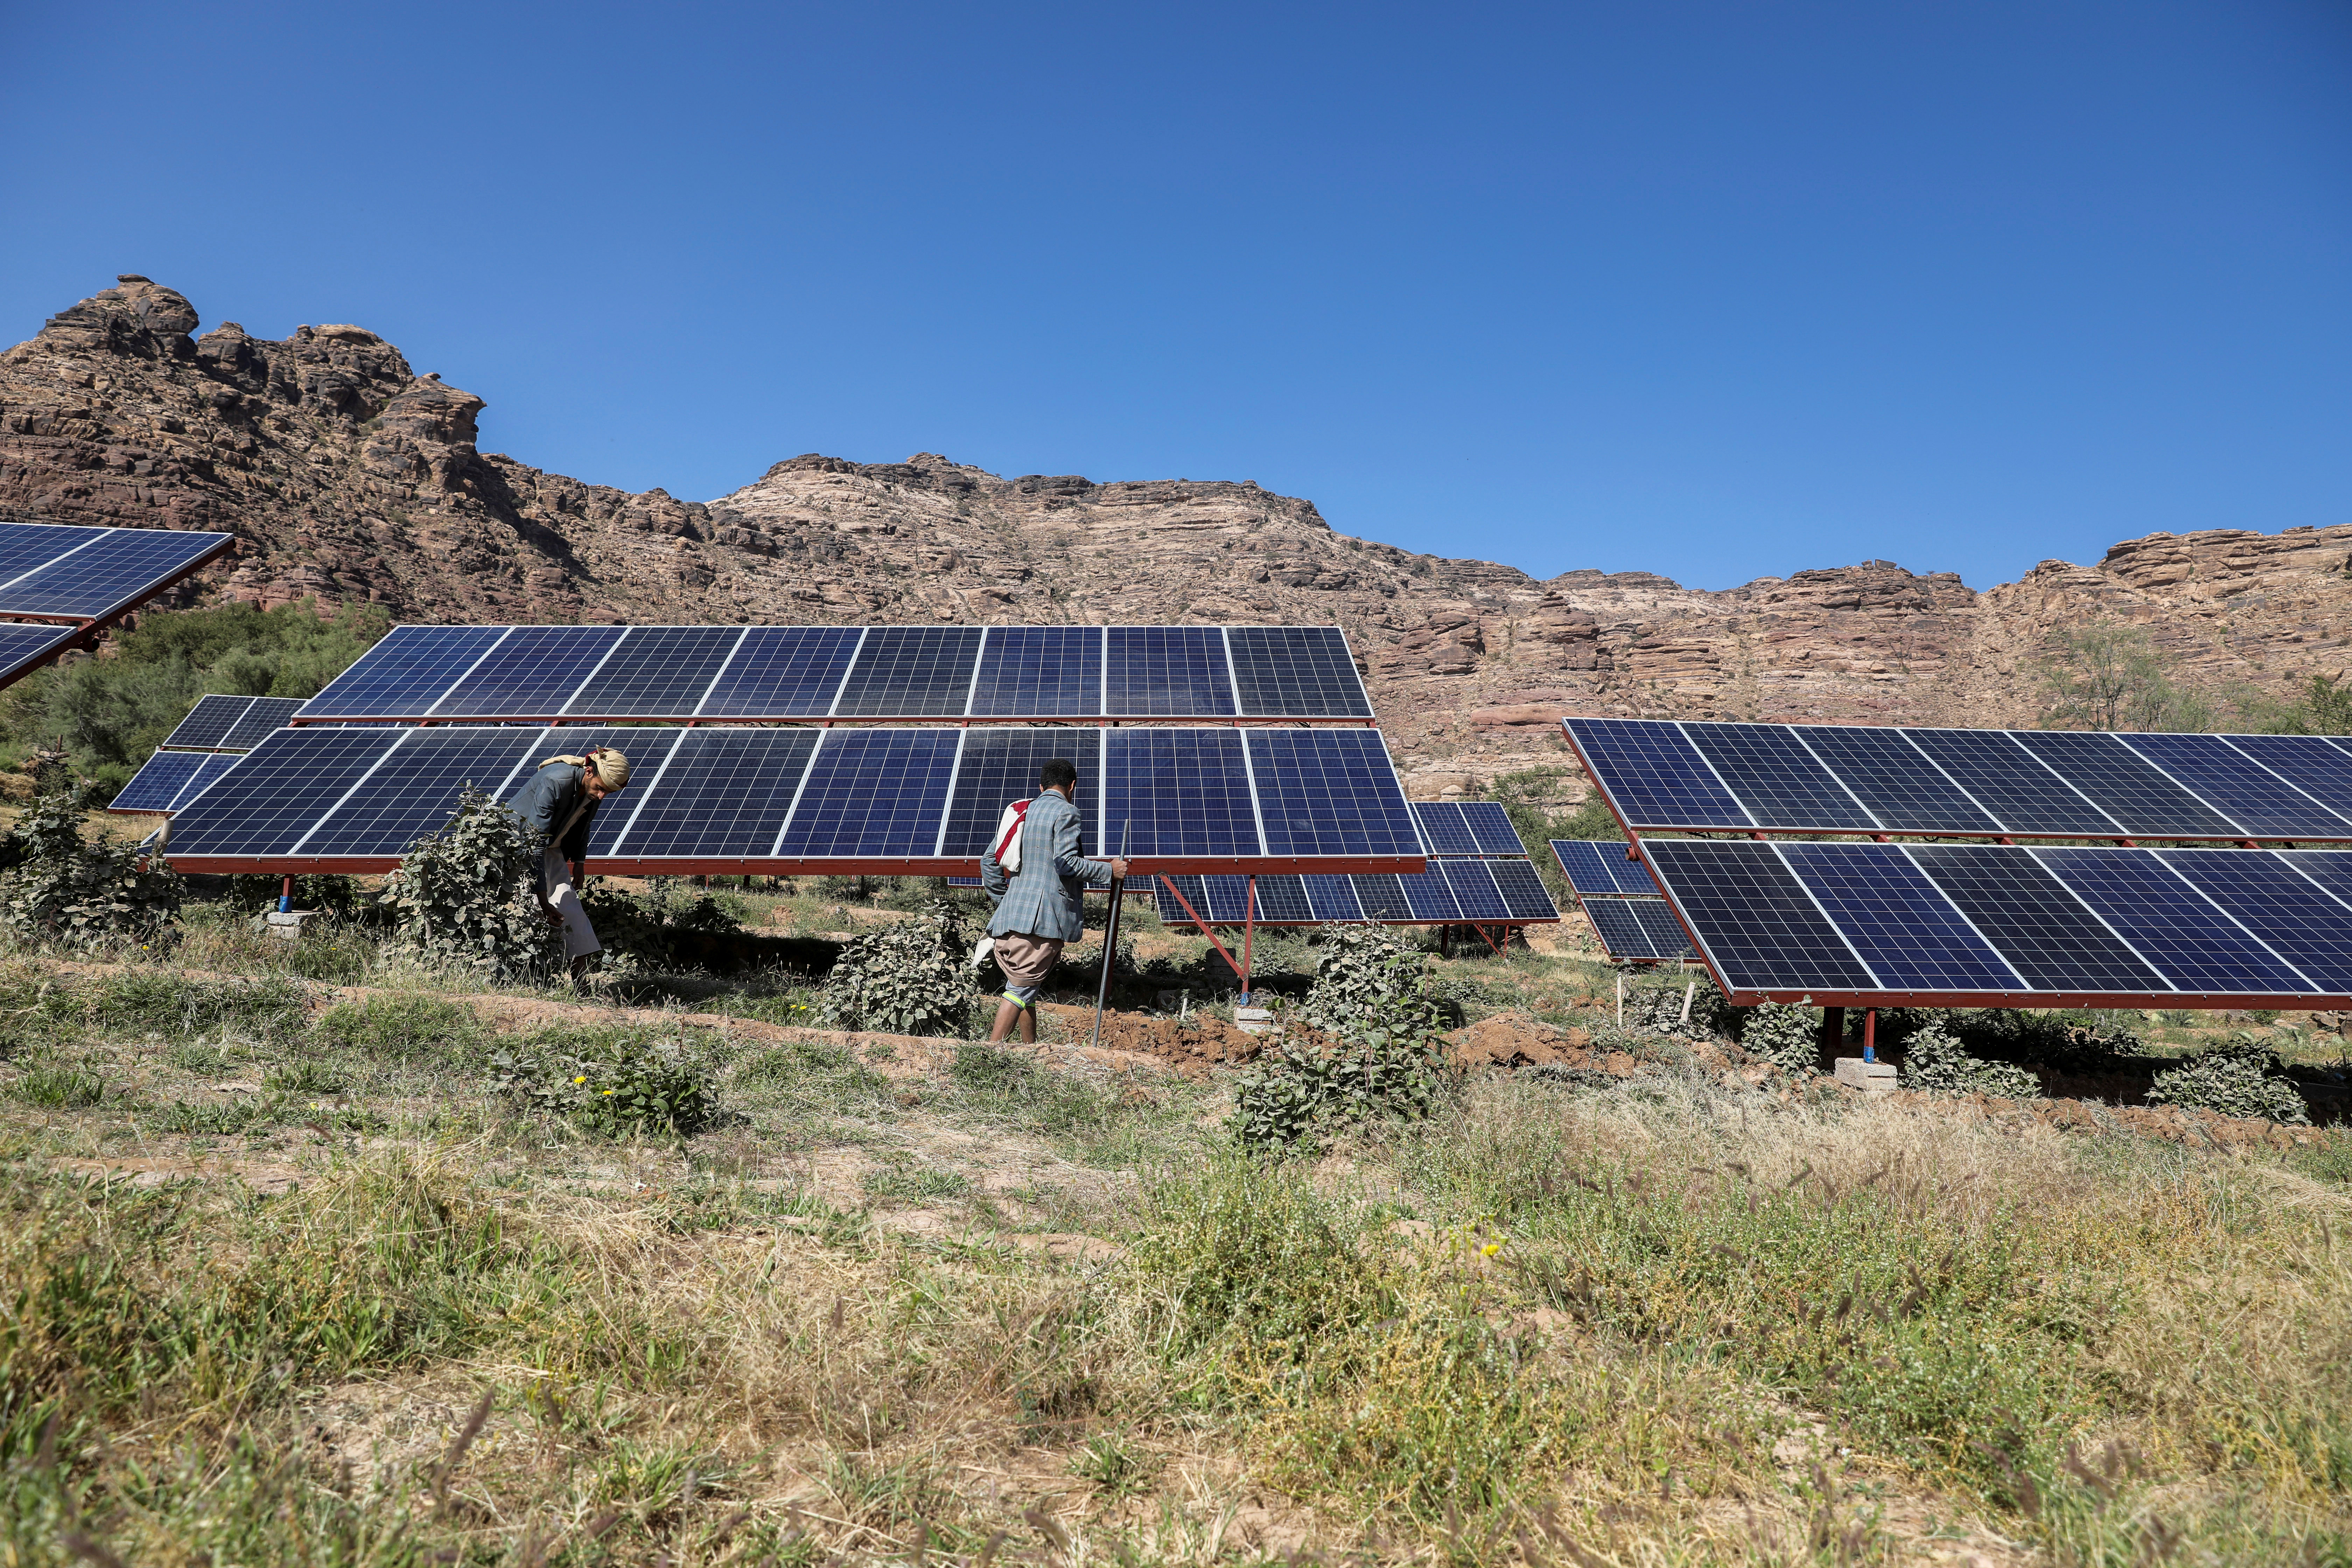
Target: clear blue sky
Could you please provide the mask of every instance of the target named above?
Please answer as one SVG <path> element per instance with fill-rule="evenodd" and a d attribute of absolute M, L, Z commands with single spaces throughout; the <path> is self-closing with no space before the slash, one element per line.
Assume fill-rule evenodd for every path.
<path fill-rule="evenodd" d="M 999 472 L 1244 479 L 1313 499 L 1342 531 L 1532 571 L 1648 569 L 1704 587 L 1879 556 L 1984 585 L 2150 531 L 2352 522 L 2352 8 L 2313 3 L 1383 5 L 83 5 L 0 0 L 0 342 L 131 270 L 181 289 L 206 319 L 278 337 L 300 322 L 360 322 L 486 400 L 484 447 L 590 480 L 708 500 L 805 450 L 882 462 L 929 448 Z"/>

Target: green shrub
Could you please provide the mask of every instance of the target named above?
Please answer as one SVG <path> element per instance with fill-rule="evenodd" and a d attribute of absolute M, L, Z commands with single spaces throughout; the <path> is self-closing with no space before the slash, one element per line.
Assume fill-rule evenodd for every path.
<path fill-rule="evenodd" d="M 698 944 L 694 939 L 741 934 L 741 925 L 728 905 L 707 892 L 694 890 L 679 878 L 653 878 L 644 892 L 623 889 L 600 878 L 590 879 L 581 891 L 582 901 L 605 952 L 653 969 L 688 967 Z"/>
<path fill-rule="evenodd" d="M 180 878 L 159 859 L 142 868 L 139 847 L 114 841 L 84 842 L 81 809 L 68 792 L 51 788 L 0 840 L 0 928 L 22 942 L 89 949 L 120 940 L 154 937 L 178 910 L 183 889 Z"/>
<path fill-rule="evenodd" d="M 590 1037 L 557 1035 L 490 1055 L 491 1089 L 537 1113 L 562 1117 L 597 1135 L 617 1138 L 663 1132 L 688 1138 L 708 1129 L 719 1117 L 719 1101 L 709 1065 L 678 1037 L 634 1029 Z"/>
<path fill-rule="evenodd" d="M 482 1032 L 472 1012 L 462 1005 L 425 994 L 373 995 L 357 1002 L 341 1004 L 320 1015 L 317 1027 L 323 1042 L 376 1060 L 405 1061 L 431 1058 L 457 1058 L 470 1055 L 479 1043 Z"/>
<path fill-rule="evenodd" d="M 1249 1065 L 1237 1087 L 1233 1128 L 1245 1143 L 1275 1147 L 1318 1138 L 1340 1126 L 1382 1120 L 1415 1120 L 1428 1116 L 1440 1101 L 1447 1079 L 1442 1053 L 1434 1035 L 1370 1026 L 1339 1039 L 1287 1030 Z"/>
<path fill-rule="evenodd" d="M 468 785 L 459 795 L 454 818 L 439 831 L 421 839 L 411 848 L 378 898 L 395 921 L 394 942 L 429 965 L 469 970 L 493 983 L 534 980 L 565 972 L 562 927 L 548 918 L 535 893 L 543 846 L 540 836 L 512 813 Z"/>
<path fill-rule="evenodd" d="M 1442 1023 L 1441 1008 L 1427 990 L 1428 954 L 1378 928 L 1326 926 L 1318 932 L 1314 984 L 1293 1016 L 1311 1028 L 1339 1037 L 1362 1028 L 1377 1027 L 1393 1036 L 1419 1037 L 1434 1032 Z"/>
<path fill-rule="evenodd" d="M 46 1066 L 29 1069 L 7 1089 L 8 1096 L 23 1103 L 54 1109 L 77 1109 L 97 1104 L 103 1095 L 104 1082 L 95 1074 L 81 1068 L 65 1066 Z"/>
<path fill-rule="evenodd" d="M 1795 1076 L 1810 1076 L 1819 1071 L 1821 1014 L 1806 1001 L 1793 1004 L 1765 1002 L 1746 1012 L 1739 1036 L 1740 1045 L 1751 1055 Z"/>
<path fill-rule="evenodd" d="M 1903 1086 L 1936 1094 L 1979 1094 L 1997 1098 L 2029 1099 L 2040 1096 L 2040 1084 L 2030 1072 L 2011 1063 L 1988 1061 L 1969 1054 L 1959 1040 L 1938 1020 L 1916 1032 L 1907 1039 L 1902 1078 Z"/>
<path fill-rule="evenodd" d="M 2157 1074 L 2147 1098 L 2153 1103 L 2209 1109 L 2229 1116 L 2259 1119 L 2298 1125 L 2308 1124 L 2307 1110 L 2299 1089 L 2283 1074 L 2281 1060 L 2255 1037 L 2241 1033 L 2223 1043 L 2185 1059 L 2179 1067 Z"/>
<path fill-rule="evenodd" d="M 921 918 L 855 938 L 845 945 L 819 993 L 823 1021 L 834 1027 L 919 1036 L 960 1035 L 969 1032 L 978 994 L 969 955 L 971 945 L 959 908 L 941 900 Z"/>

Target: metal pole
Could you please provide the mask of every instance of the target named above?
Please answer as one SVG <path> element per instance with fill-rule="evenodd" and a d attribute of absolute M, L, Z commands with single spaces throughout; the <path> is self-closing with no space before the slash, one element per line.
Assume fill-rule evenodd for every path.
<path fill-rule="evenodd" d="M 1870 1008 L 1865 1011 L 1863 1058 L 1864 1062 L 1875 1063 L 1874 1046 L 1874 1029 L 1876 1008 Z"/>
<path fill-rule="evenodd" d="M 1102 968 L 1098 983 L 1097 1003 L 1089 1042 L 1089 1049 L 1097 1045 L 1108 980 L 1114 960 L 1120 910 L 1123 900 L 1123 878 L 1115 876 L 1110 885 Z M 1125 860 L 1131 833 L 1131 819 L 1123 824 L 1119 858 Z"/>
<path fill-rule="evenodd" d="M 1251 943 L 1254 928 L 1255 877 L 1254 873 L 1247 877 L 1245 894 L 1244 931 L 1242 947 L 1242 970 L 1239 997 L 1239 1005 L 1251 1005 Z"/>

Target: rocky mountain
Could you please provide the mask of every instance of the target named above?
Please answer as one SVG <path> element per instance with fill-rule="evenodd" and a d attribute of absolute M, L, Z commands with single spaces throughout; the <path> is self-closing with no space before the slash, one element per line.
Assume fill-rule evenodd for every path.
<path fill-rule="evenodd" d="M 2352 665 L 2352 525 L 2271 535 L 2239 530 L 2152 535 L 2116 545 L 2094 567 L 2046 561 L 2019 582 L 1976 594 L 1948 572 L 1920 575 L 1882 560 L 1705 592 L 1647 573 L 1571 572 L 1542 582 L 1505 565 L 1423 555 L 1333 531 L 1311 502 L 1232 481 L 1097 482 L 1076 476 L 999 477 L 928 452 L 891 465 L 803 455 L 707 503 L 596 486 L 478 449 L 479 397 L 414 372 L 396 348 L 358 325 L 301 326 L 286 341 L 257 340 L 231 321 L 205 332 L 184 296 L 126 274 L 0 357 L 0 516 L 235 531 L 239 549 L 184 597 L 379 602 L 403 619 L 1076 622 L 1177 619 L 1339 624 L 1350 634 L 1416 795 L 1435 796 L 1562 755 L 1552 724 L 1561 712 L 1949 723 L 2032 722 L 2039 710 L 2034 664 L 2058 626 L 2104 615 L 2147 626 L 2189 682 L 2272 689 Z"/>

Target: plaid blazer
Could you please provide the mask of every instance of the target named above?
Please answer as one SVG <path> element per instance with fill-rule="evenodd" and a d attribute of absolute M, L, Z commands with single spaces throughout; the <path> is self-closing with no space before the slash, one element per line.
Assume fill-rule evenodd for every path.
<path fill-rule="evenodd" d="M 997 907 L 987 929 L 990 935 L 1025 934 L 1042 939 L 1076 941 L 1083 935 L 1082 896 L 1085 886 L 1108 886 L 1113 878 L 1109 863 L 1080 855 L 1081 813 L 1056 792 L 1044 791 L 1031 803 L 1021 833 L 1020 868 L 1009 877 L 995 857 L 993 842 L 982 859 L 982 884 Z"/>

